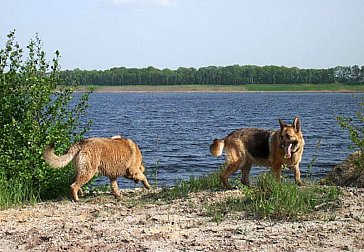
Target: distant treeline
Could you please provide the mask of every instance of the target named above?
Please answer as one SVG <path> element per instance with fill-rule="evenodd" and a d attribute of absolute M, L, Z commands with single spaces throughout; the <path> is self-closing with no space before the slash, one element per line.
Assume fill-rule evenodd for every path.
<path fill-rule="evenodd" d="M 197 68 L 189 68 L 181 67 L 176 70 L 165 69 L 161 70 L 153 67 L 141 68 L 128 68 L 122 67 L 112 68 L 108 70 L 82 70 L 78 69 L 62 71 L 61 73 L 67 81 L 75 81 L 81 85 L 172 85 L 195 84 L 241 85 L 242 84 L 288 84 L 317 83 L 344 83 L 351 84 L 364 83 L 364 66 L 338 66 L 333 68 L 323 69 L 302 69 L 295 67 L 274 66 L 236 65 L 222 67 L 213 66 Z"/>

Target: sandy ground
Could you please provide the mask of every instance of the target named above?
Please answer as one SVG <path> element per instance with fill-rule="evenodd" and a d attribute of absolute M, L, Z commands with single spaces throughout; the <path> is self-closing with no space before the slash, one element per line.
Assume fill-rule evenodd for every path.
<path fill-rule="evenodd" d="M 333 92 L 346 93 L 359 92 L 354 89 L 328 90 L 312 90 L 290 91 L 285 90 L 275 91 L 248 91 L 244 85 L 156 85 L 158 86 L 150 85 L 123 85 L 121 86 L 78 86 L 76 91 L 81 92 L 92 90 L 95 92 L 116 93 L 123 92 L 188 92 L 186 93 L 195 92 L 226 92 L 230 93 L 239 92 L 249 93 L 274 92 L 285 92 L 289 93 L 302 92 L 319 92 L 324 93 Z"/>
<path fill-rule="evenodd" d="M 241 193 L 237 191 L 230 191 L 210 193 L 205 192 L 193 194 L 188 198 L 176 200 L 168 204 L 137 204 L 138 197 L 145 196 L 146 192 L 130 191 L 123 191 L 124 199 L 134 199 L 118 201 L 109 195 L 89 196 L 76 203 L 67 200 L 56 202 L 46 202 L 30 206 L 0 211 L 0 251 L 312 251 L 364 251 L 364 189 L 346 188 L 337 208 L 331 212 L 318 211 L 315 215 L 308 220 L 296 221 L 278 221 L 247 219 L 243 213 L 230 214 L 222 222 L 218 224 L 205 214 L 203 208 L 203 202 L 218 200 L 229 195 Z"/>

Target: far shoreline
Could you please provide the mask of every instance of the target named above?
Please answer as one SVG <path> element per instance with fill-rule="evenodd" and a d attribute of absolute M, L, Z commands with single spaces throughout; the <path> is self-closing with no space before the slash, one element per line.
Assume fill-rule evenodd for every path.
<path fill-rule="evenodd" d="M 212 93 L 280 93 L 278 92 L 287 93 L 308 93 L 312 92 L 319 93 L 364 93 L 364 85 L 356 84 L 358 85 L 330 84 L 303 84 L 299 85 L 295 84 L 247 84 L 245 85 L 158 85 L 154 86 L 142 85 L 104 86 L 79 86 L 76 88 L 76 92 L 82 92 L 91 91 L 99 93 L 172 93 L 176 92 L 187 93 L 197 93 L 199 92 Z"/>

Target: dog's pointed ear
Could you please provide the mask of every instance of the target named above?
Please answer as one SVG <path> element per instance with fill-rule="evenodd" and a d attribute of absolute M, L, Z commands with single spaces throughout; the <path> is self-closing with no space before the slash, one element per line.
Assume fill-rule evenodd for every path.
<path fill-rule="evenodd" d="M 286 125 L 286 124 L 283 120 L 279 119 L 279 122 L 281 130 L 283 130 L 283 129 Z"/>
<path fill-rule="evenodd" d="M 297 133 L 301 131 L 301 125 L 299 117 L 295 117 L 293 121 L 293 126 L 295 130 L 296 134 Z"/>

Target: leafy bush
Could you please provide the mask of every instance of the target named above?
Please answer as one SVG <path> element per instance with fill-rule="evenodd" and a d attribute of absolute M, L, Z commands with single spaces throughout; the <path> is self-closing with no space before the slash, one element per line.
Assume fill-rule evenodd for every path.
<path fill-rule="evenodd" d="M 45 163 L 42 156 L 45 145 L 51 142 L 57 142 L 58 151 L 63 151 L 68 148 L 71 142 L 80 139 L 89 126 L 90 122 L 82 124 L 80 119 L 84 114 L 88 104 L 89 93 L 81 94 L 76 102 L 73 98 L 73 91 L 74 85 L 65 83 L 59 76 L 59 63 L 60 55 L 57 50 L 51 63 L 47 62 L 45 53 L 42 48 L 42 44 L 38 36 L 30 41 L 27 47 L 27 58 L 23 54 L 23 50 L 15 40 L 15 31 L 8 33 L 6 45 L 0 52 L 0 102 L 1 106 L 0 113 L 0 194 L 2 198 L 0 206 L 5 206 L 47 198 L 51 198 L 68 193 L 68 188 L 73 171 L 70 167 L 58 170 L 50 169 Z"/>
<path fill-rule="evenodd" d="M 340 126 L 345 129 L 348 130 L 349 136 L 352 142 L 351 150 L 352 149 L 357 149 L 360 151 L 360 155 L 358 156 L 357 165 L 360 171 L 364 171 L 364 96 L 361 96 L 361 100 L 359 103 L 359 109 L 355 114 L 354 118 L 344 117 L 346 116 L 341 116 L 337 117 Z"/>

